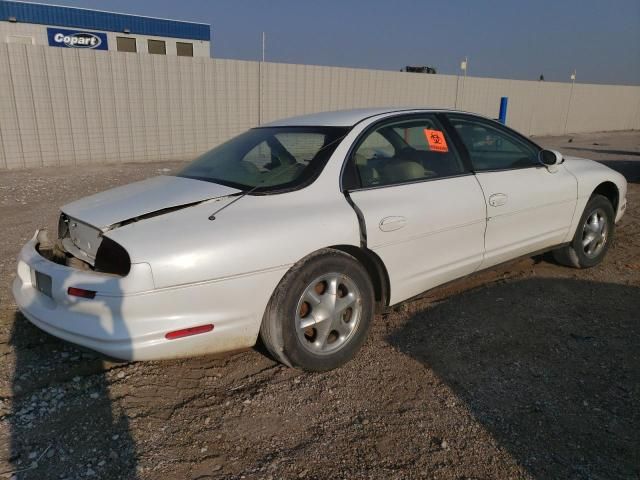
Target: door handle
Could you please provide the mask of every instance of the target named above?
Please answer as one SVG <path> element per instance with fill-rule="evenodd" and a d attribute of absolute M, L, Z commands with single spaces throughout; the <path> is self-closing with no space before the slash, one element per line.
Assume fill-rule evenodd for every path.
<path fill-rule="evenodd" d="M 508 197 L 506 194 L 500 193 L 495 193 L 497 194 L 492 194 L 489 198 L 489 205 L 494 207 L 501 206 L 507 203 Z"/>
<path fill-rule="evenodd" d="M 406 226 L 407 220 L 404 216 L 390 216 L 382 219 L 379 223 L 379 228 L 381 231 L 388 232 L 394 231 L 402 228 Z"/>

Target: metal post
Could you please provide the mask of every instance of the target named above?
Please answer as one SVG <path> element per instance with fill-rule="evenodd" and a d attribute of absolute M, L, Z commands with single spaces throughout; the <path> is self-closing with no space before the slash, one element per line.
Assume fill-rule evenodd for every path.
<path fill-rule="evenodd" d="M 461 63 L 460 67 L 464 72 L 464 76 L 463 91 L 464 93 L 464 89 L 466 86 L 466 81 L 467 69 L 468 59 L 466 55 L 464 59 Z M 458 109 L 459 87 L 459 79 L 460 77 L 458 73 L 456 81 L 456 90 L 455 109 Z"/>
<path fill-rule="evenodd" d="M 468 66 L 468 58 L 466 55 L 464 63 L 465 67 L 464 69 L 464 73 L 463 90 L 462 90 L 464 95 L 466 95 L 466 82 Z"/>
<path fill-rule="evenodd" d="M 263 123 L 263 87 L 263 74 L 265 58 L 265 32 L 262 32 L 262 55 L 261 60 L 259 63 L 259 84 L 258 115 L 258 127 Z"/>
<path fill-rule="evenodd" d="M 569 99 L 568 103 L 566 116 L 565 119 L 564 132 L 562 133 L 567 134 L 568 120 L 570 114 L 570 110 L 572 101 L 574 85 L 575 85 L 576 75 L 576 71 L 574 68 L 574 71 L 570 78 L 571 78 L 572 83 L 571 83 Z"/>
<path fill-rule="evenodd" d="M 468 58 L 466 55 L 463 64 L 464 66 L 463 71 L 464 69 L 463 88 L 463 93 L 465 92 L 466 86 L 466 82 L 468 67 Z"/>

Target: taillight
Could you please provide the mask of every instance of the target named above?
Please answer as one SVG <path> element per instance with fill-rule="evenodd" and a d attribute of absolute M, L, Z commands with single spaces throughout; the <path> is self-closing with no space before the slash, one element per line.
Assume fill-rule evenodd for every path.
<path fill-rule="evenodd" d="M 67 292 L 70 296 L 74 296 L 82 298 L 92 299 L 96 296 L 96 291 L 94 291 L 73 287 L 69 287 Z"/>
<path fill-rule="evenodd" d="M 203 325 L 179 330 L 170 332 L 165 335 L 165 338 L 170 340 L 203 333 L 209 332 L 213 330 L 214 326 L 213 324 L 206 324 L 208 325 Z"/>
<path fill-rule="evenodd" d="M 96 253 L 95 262 L 95 270 L 99 272 L 115 274 L 121 276 L 125 276 L 129 273 L 131 266 L 130 257 L 126 250 L 116 242 L 107 237 L 103 237 L 100 245 Z"/>

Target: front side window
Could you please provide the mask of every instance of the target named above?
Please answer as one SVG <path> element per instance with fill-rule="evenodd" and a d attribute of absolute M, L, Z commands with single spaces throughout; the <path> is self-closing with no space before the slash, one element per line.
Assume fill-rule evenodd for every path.
<path fill-rule="evenodd" d="M 523 168 L 539 165 L 537 151 L 534 147 L 497 125 L 493 125 L 487 122 L 466 117 L 461 117 L 450 115 L 450 120 L 468 151 L 470 159 L 475 170 L 480 171 Z"/>
<path fill-rule="evenodd" d="M 366 136 L 357 147 L 351 161 L 355 164 L 360 186 L 364 188 L 404 183 L 463 174 L 466 170 L 449 137 L 435 115 L 383 124 Z"/>
<path fill-rule="evenodd" d="M 180 172 L 179 176 L 218 183 L 243 190 L 254 189 L 259 192 L 266 192 L 301 187 L 316 178 L 339 143 L 350 129 L 343 127 L 265 127 L 250 130 L 226 142 L 202 155 Z"/>

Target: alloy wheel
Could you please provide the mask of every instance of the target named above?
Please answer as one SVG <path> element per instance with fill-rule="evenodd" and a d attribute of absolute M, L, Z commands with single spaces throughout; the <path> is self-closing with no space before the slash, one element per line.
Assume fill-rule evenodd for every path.
<path fill-rule="evenodd" d="M 583 253 L 589 258 L 594 258 L 598 256 L 603 249 L 608 239 L 608 222 L 606 214 L 603 209 L 599 208 L 591 213 L 587 218 L 583 227 L 582 240 Z"/>
<path fill-rule="evenodd" d="M 362 314 L 362 301 L 361 294 L 355 282 L 344 274 L 332 272 L 321 276 L 312 281 L 304 290 L 297 304 L 296 317 L 296 331 L 299 339 L 304 348 L 317 355 L 324 355 L 333 353 L 339 350 L 347 344 L 357 330 Z"/>

